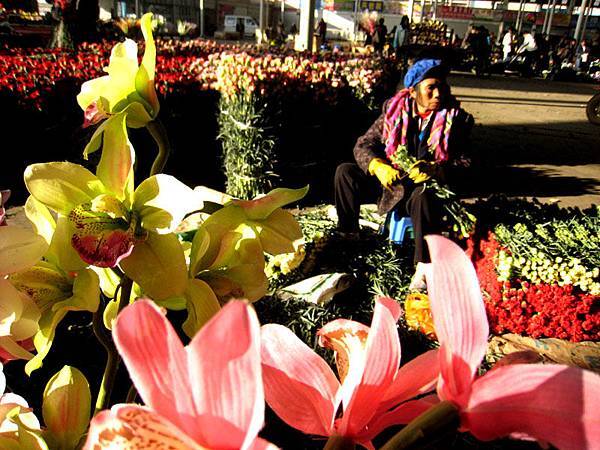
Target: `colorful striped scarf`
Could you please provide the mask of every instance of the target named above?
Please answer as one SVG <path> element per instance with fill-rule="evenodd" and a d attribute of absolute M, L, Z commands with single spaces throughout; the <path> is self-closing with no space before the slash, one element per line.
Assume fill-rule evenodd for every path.
<path fill-rule="evenodd" d="M 391 100 L 387 108 L 384 120 L 383 137 L 386 147 L 386 154 L 391 161 L 398 159 L 393 157 L 398 150 L 406 151 L 407 147 L 407 133 L 409 118 L 411 111 L 411 98 L 409 94 L 409 89 L 403 89 L 396 94 Z M 431 130 L 427 142 L 429 150 L 434 156 L 436 162 L 443 162 L 448 160 L 448 145 L 451 127 L 454 119 L 458 113 L 459 109 L 459 105 L 457 101 L 453 101 L 453 107 L 439 110 L 433 113 Z"/>

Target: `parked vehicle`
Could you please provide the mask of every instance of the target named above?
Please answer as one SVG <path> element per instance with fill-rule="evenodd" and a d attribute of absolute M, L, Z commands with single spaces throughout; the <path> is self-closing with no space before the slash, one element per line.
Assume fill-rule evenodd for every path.
<path fill-rule="evenodd" d="M 588 102 L 586 108 L 586 114 L 589 121 L 594 124 L 600 125 L 600 92 L 597 92 Z"/>
<path fill-rule="evenodd" d="M 259 26 L 255 19 L 249 16 L 231 15 L 225 15 L 224 22 L 224 29 L 225 33 L 234 33 L 238 32 L 237 24 L 238 20 L 242 20 L 244 25 L 244 36 L 255 36 L 255 31 Z"/>

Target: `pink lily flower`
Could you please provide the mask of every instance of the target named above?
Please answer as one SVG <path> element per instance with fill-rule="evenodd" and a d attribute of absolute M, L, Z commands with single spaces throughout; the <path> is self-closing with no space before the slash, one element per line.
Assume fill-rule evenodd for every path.
<path fill-rule="evenodd" d="M 530 438 L 549 443 L 561 449 L 600 449 L 600 416 L 597 411 L 600 400 L 600 376 L 582 369 L 561 365 L 544 365 L 516 364 L 497 367 L 476 379 L 477 371 L 486 352 L 489 329 L 479 284 L 474 268 L 465 253 L 455 244 L 440 236 L 428 236 L 427 240 L 432 261 L 427 268 L 426 277 L 433 319 L 440 346 L 439 353 L 440 376 L 437 389 L 440 399 L 451 402 L 458 410 L 462 431 L 468 431 L 481 440 L 491 440 L 503 437 Z"/>
<path fill-rule="evenodd" d="M 427 352 L 399 369 L 401 351 L 396 326 L 400 313 L 399 305 L 393 299 L 379 297 L 375 306 L 371 327 L 350 320 L 338 319 L 324 326 L 319 332 L 320 344 L 336 350 L 338 371 L 341 383 L 334 374 L 329 365 L 287 328 L 274 323 L 262 326 L 262 361 L 265 397 L 269 405 L 281 419 L 291 426 L 305 433 L 338 439 L 372 448 L 371 439 L 388 426 L 408 422 L 438 401 L 435 395 L 411 401 L 415 396 L 432 390 L 438 377 L 437 350 Z M 343 414 L 337 414 L 341 406 Z"/>
<path fill-rule="evenodd" d="M 120 404 L 95 416 L 91 423 L 88 438 L 83 450 L 167 448 L 177 450 L 202 450 L 275 449 L 275 446 L 257 437 L 264 420 L 264 398 L 260 362 L 259 322 L 254 311 L 243 301 L 231 301 L 198 332 L 188 346 L 184 347 L 174 329 L 158 307 L 144 298 L 125 308 L 116 319 L 113 330 L 115 343 L 128 369 L 130 376 L 146 406 Z"/>

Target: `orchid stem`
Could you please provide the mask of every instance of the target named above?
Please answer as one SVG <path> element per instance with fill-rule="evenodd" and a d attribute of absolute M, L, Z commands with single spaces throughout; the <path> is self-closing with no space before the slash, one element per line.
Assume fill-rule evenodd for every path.
<path fill-rule="evenodd" d="M 121 359 L 115 346 L 110 333 L 108 333 L 102 321 L 103 311 L 99 309 L 94 315 L 93 322 L 94 333 L 107 352 L 107 361 L 102 380 L 96 401 L 94 415 L 106 408 L 111 395 Z M 131 294 L 133 281 L 125 275 L 121 280 L 120 287 L 120 292 L 118 308 L 118 313 L 128 304 Z"/>
<path fill-rule="evenodd" d="M 351 439 L 347 437 L 336 435 L 332 435 L 328 440 L 323 450 L 354 450 L 356 447 L 355 442 Z"/>
<path fill-rule="evenodd" d="M 134 403 L 136 398 L 138 394 L 137 390 L 134 384 L 133 383 L 128 391 L 125 403 Z"/>
<path fill-rule="evenodd" d="M 146 127 L 156 143 L 158 147 L 158 153 L 151 168 L 150 176 L 152 176 L 162 172 L 165 166 L 171 151 L 171 147 L 166 129 L 160 120 L 156 119 L 146 124 Z"/>
<path fill-rule="evenodd" d="M 425 444 L 441 436 L 445 431 L 456 430 L 460 422 L 458 410 L 450 401 L 443 401 L 430 408 L 407 425 L 387 442 L 380 450 L 401 450 L 423 448 Z"/>

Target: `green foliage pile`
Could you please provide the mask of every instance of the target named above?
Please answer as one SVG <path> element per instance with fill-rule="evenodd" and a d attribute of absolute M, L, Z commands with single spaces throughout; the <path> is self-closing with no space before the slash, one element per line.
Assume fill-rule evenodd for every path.
<path fill-rule="evenodd" d="M 235 197 L 245 199 L 250 199 L 261 193 L 268 192 L 273 186 L 274 149 L 275 141 L 265 126 L 264 106 L 253 96 L 236 95 L 232 97 L 222 96 L 219 103 L 218 123 L 220 128 L 219 138 L 222 142 L 223 152 L 223 166 L 226 177 L 226 192 Z"/>
<path fill-rule="evenodd" d="M 302 227 L 306 243 L 306 255 L 302 263 L 289 274 L 276 276 L 270 279 L 272 294 L 277 289 L 319 274 L 338 272 L 352 273 L 356 279 L 355 283 L 345 291 L 337 294 L 328 305 L 320 306 L 298 299 L 281 300 L 274 295 L 267 296 L 255 304 L 261 323 L 278 323 L 286 326 L 324 358 L 331 362 L 332 354 L 318 346 L 316 334 L 321 327 L 330 321 L 340 318 L 350 319 L 369 325 L 371 321 L 375 297 L 388 296 L 403 303 L 413 271 L 413 247 L 407 243 L 402 246 L 397 246 L 375 231 L 365 230 L 359 241 L 352 241 L 339 238 L 335 233 L 335 223 L 327 214 L 325 206 L 299 211 L 297 218 Z M 433 346 L 421 333 L 409 330 L 402 318 L 398 324 L 403 351 L 403 363 Z"/>

